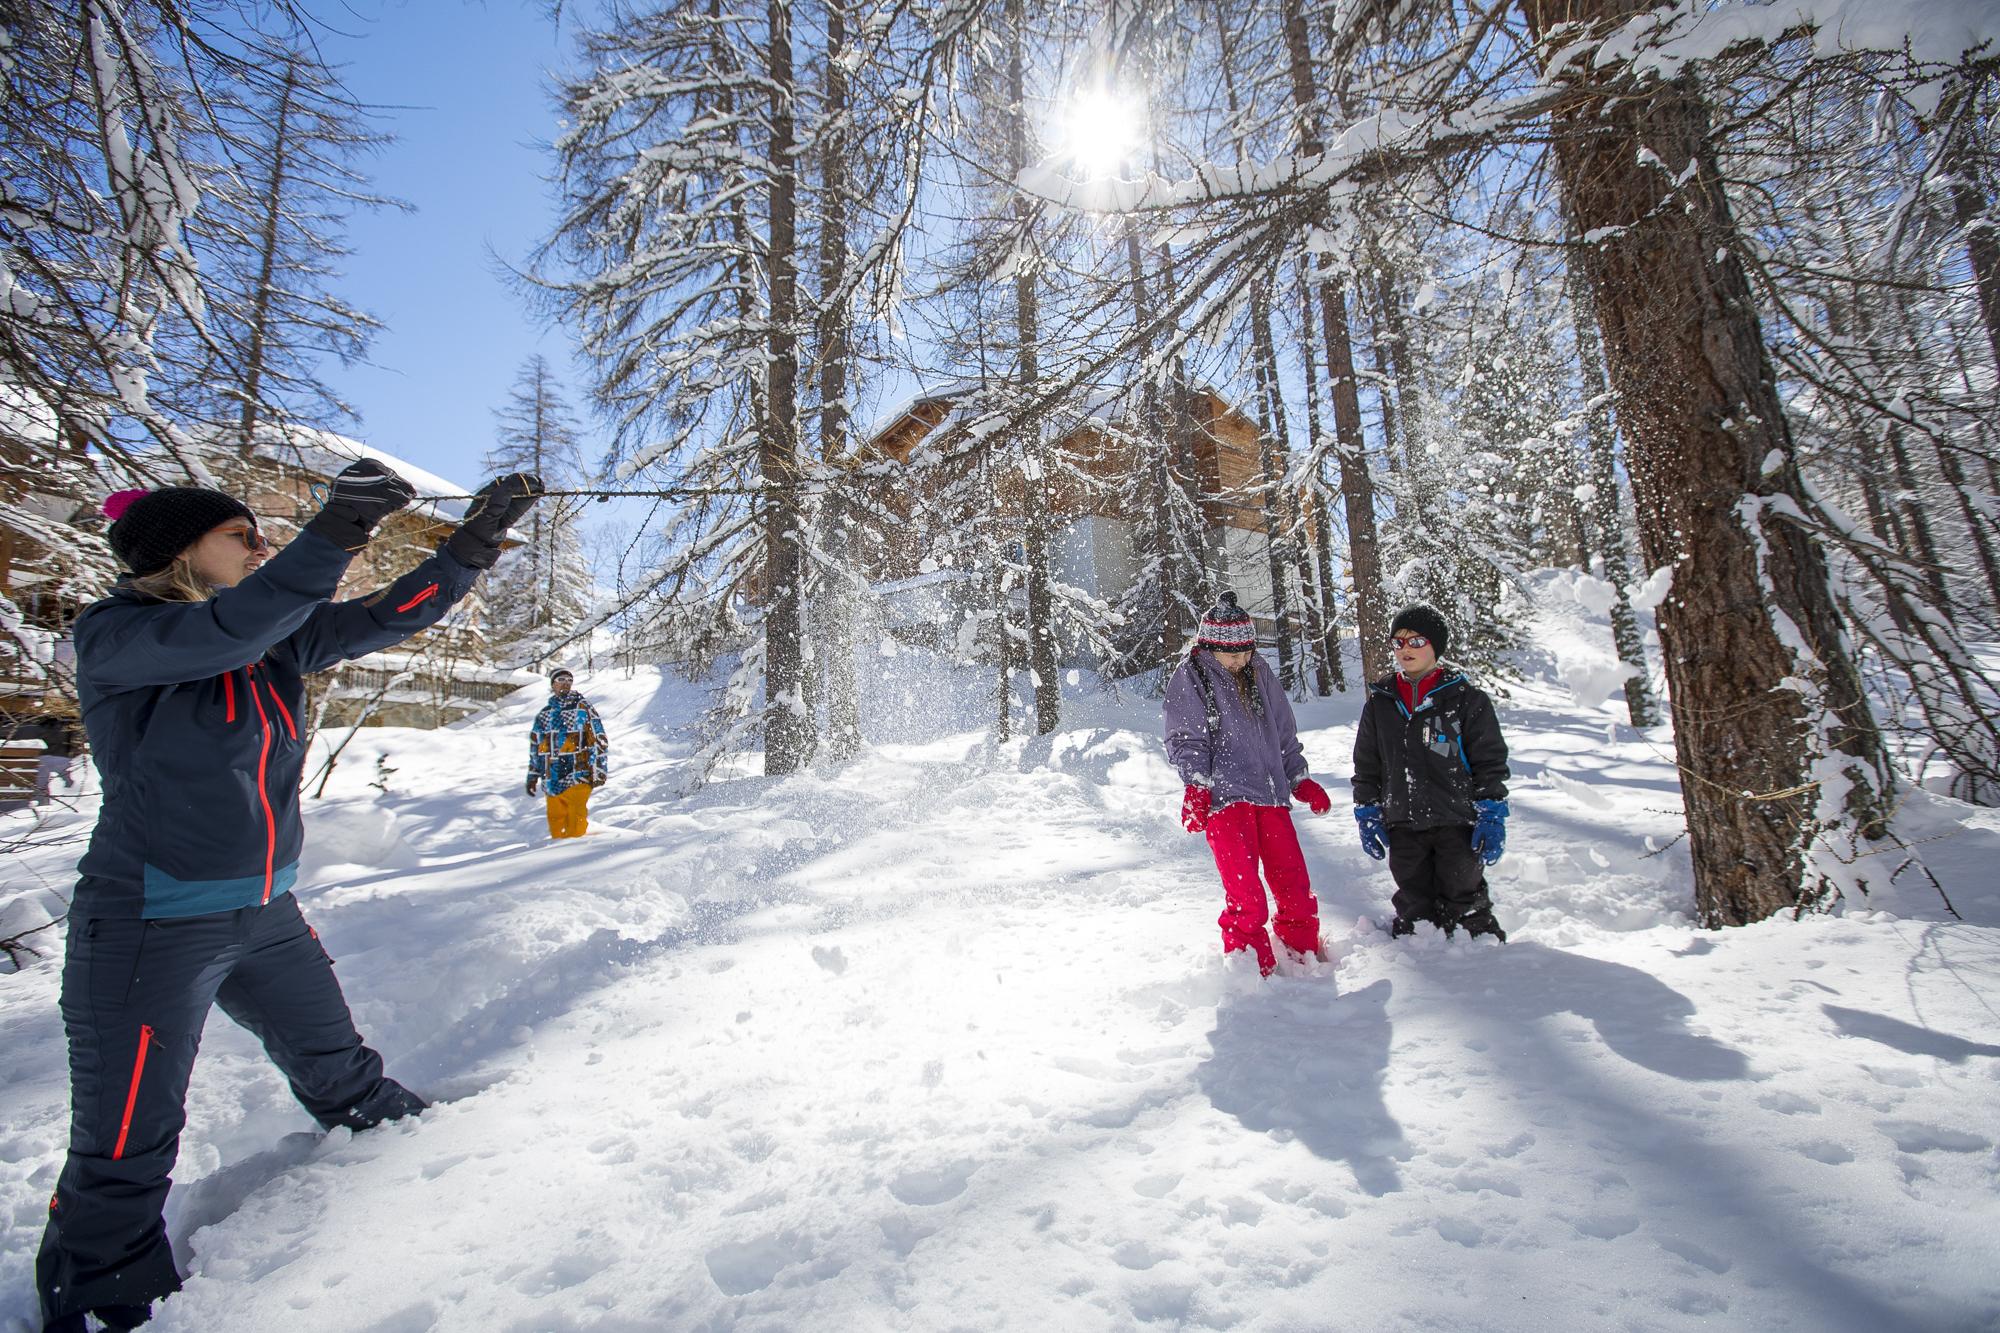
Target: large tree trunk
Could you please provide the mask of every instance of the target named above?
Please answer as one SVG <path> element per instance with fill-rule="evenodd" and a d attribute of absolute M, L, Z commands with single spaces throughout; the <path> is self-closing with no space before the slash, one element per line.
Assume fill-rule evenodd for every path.
<path fill-rule="evenodd" d="M 1725 195 L 1707 146 L 1709 113 L 1691 79 L 1633 87 L 1629 72 L 1612 67 L 1554 116 L 1558 177 L 1577 230 L 1603 237 L 1583 254 L 1617 397 L 1646 565 L 1674 567 L 1674 590 L 1658 611 L 1692 853 L 1698 918 L 1707 926 L 1741 924 L 1812 904 L 1820 894 L 1807 881 L 1806 849 L 1819 830 L 1812 733 L 1819 722 L 1791 681 L 1810 681 L 1824 698 L 1832 747 L 1873 756 L 1880 747 L 1844 645 L 1821 551 L 1805 530 L 1774 512 L 1800 491 L 1792 448 Z M 1633 0 L 1520 0 L 1539 41 L 1559 24 L 1624 20 L 1654 6 Z M 1864 803 L 1873 799 L 1860 755 L 1846 773 Z"/>
<path fill-rule="evenodd" d="M 1270 288 L 1260 284 L 1251 299 L 1255 366 L 1263 428 L 1260 433 L 1259 448 L 1263 483 L 1262 512 L 1272 604 L 1272 615 L 1281 682 L 1288 691 L 1297 688 L 1299 681 L 1289 615 L 1288 576 L 1290 534 L 1296 531 L 1296 506 L 1283 482 L 1289 446 L 1270 312 Z"/>
<path fill-rule="evenodd" d="M 1317 576 L 1318 656 L 1334 687 L 1344 693 L 1346 686 L 1341 650 L 1337 578 L 1332 555 L 1330 494 L 1318 467 L 1309 483 L 1314 553 Z M 1308 447 L 1317 454 L 1322 443 L 1318 372 L 1312 328 L 1315 311 L 1311 284 L 1301 272 L 1300 293 L 1303 303 L 1301 356 L 1306 399 Z"/>
<path fill-rule="evenodd" d="M 1036 703 L 1036 734 L 1051 734 L 1060 723 L 1060 687 L 1052 601 L 1049 587 L 1050 523 L 1047 500 L 1048 479 L 1039 421 L 1017 443 L 1017 453 L 1023 461 L 1022 481 L 1028 656 Z M 1014 276 L 1016 327 L 1016 391 L 1025 399 L 1034 397 L 1039 378 L 1039 324 L 1038 275 L 1032 265 L 1017 265 Z M 1030 165 L 1024 65 L 1024 19 L 1022 0 L 1009 0 L 1009 179 L 1015 179 Z M 1024 192 L 1014 191 L 1015 224 L 1025 232 L 1033 226 L 1034 205 Z"/>
<path fill-rule="evenodd" d="M 767 11 L 768 35 L 770 205 L 768 254 L 770 305 L 766 406 L 760 452 L 763 495 L 762 527 L 765 550 L 765 772 L 771 776 L 793 772 L 810 757 L 815 727 L 804 706 L 805 674 L 797 429 L 797 209 L 798 167 L 793 106 L 793 58 L 789 0 L 770 0 Z"/>
<path fill-rule="evenodd" d="M 1140 384 L 1139 423 L 1135 448 L 1140 519 L 1134 526 L 1136 550 L 1142 571 L 1150 564 L 1155 573 L 1159 613 L 1157 651 L 1150 664 L 1142 656 L 1137 663 L 1143 667 L 1173 663 L 1183 643 L 1177 635 L 1174 591 L 1181 579 L 1169 510 L 1171 476 L 1159 426 L 1162 414 L 1157 379 L 1147 372 Z M 1152 308 L 1137 220 L 1129 217 L 1124 224 L 1124 239 L 1135 327 L 1150 330 Z"/>
<path fill-rule="evenodd" d="M 1370 653 L 1385 654 L 1388 615 L 1384 604 L 1372 478 L 1368 466 L 1343 284 L 1328 277 L 1319 283 L 1321 325 L 1331 389 L 1342 497 L 1348 531 L 1356 623 L 1364 670 Z M 1283 0 L 1284 27 L 1295 112 L 1299 120 L 1301 157 L 1309 159 L 1323 151 L 1319 118 L 1321 98 L 1313 76 L 1308 31 L 1301 0 Z"/>
<path fill-rule="evenodd" d="M 820 239 L 819 380 L 821 460 L 827 476 L 837 478 L 848 447 L 849 422 L 846 400 L 853 345 L 848 294 L 848 210 L 849 172 L 847 130 L 844 123 L 848 107 L 844 0 L 834 0 L 825 10 L 824 113 L 829 126 L 823 142 Z M 817 613 L 820 668 L 825 687 L 828 757 L 838 763 L 852 759 L 861 749 L 858 690 L 853 649 L 854 598 L 849 567 L 851 524 L 842 485 L 836 482 L 822 501 L 822 541 L 833 567 L 821 574 Z"/>
<path fill-rule="evenodd" d="M 2000 230 L 1986 217 L 1987 201 L 1978 179 L 1970 150 L 1977 123 L 1968 89 L 1959 84 L 1943 100 L 1937 113 L 1947 135 L 1940 156 L 1941 173 L 1948 184 L 1955 222 L 1964 230 L 1965 243 L 1978 303 L 1996 370 L 2000 370 Z"/>
<path fill-rule="evenodd" d="M 1326 580 L 1331 576 L 1317 557 L 1324 544 L 1325 519 L 1314 482 L 1308 481 L 1298 501 L 1303 526 L 1297 535 L 1297 559 L 1303 616 L 1302 645 L 1313 664 L 1315 693 L 1324 698 L 1332 691 L 1332 672 L 1338 665 L 1337 654 L 1330 663 L 1327 650 L 1330 642 L 1337 649 L 1337 640 L 1328 639 Z M 1302 330 L 1301 361 L 1304 369 L 1307 450 L 1317 447 L 1320 419 L 1310 324 L 1311 302 L 1308 296 L 1306 323 Z"/>

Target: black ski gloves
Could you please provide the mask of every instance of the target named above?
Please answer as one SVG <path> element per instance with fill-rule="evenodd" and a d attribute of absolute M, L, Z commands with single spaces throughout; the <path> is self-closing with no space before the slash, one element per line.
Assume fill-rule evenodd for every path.
<path fill-rule="evenodd" d="M 333 479 L 328 497 L 320 513 L 306 523 L 304 528 L 324 537 L 351 553 L 366 545 L 374 528 L 386 517 L 402 509 L 416 497 L 414 487 L 377 461 L 365 459 L 350 464 Z"/>
<path fill-rule="evenodd" d="M 537 794 L 537 789 L 539 781 L 538 776 L 530 774 L 526 779 L 525 794 L 531 797 Z"/>
<path fill-rule="evenodd" d="M 514 473 L 495 478 L 480 489 L 471 502 L 466 518 L 445 543 L 445 550 L 462 564 L 478 570 L 489 570 L 498 559 L 505 534 L 539 499 L 544 489 L 541 479 L 532 473 Z"/>

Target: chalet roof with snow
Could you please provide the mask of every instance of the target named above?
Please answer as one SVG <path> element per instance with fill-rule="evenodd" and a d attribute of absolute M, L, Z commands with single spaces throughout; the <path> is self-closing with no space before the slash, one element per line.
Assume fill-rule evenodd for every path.
<path fill-rule="evenodd" d="M 417 489 L 420 499 L 414 510 L 441 522 L 456 523 L 463 520 L 469 501 L 462 499 L 424 501 L 421 497 L 468 496 L 472 488 L 448 479 L 379 448 L 327 430 L 293 425 L 263 429 L 258 435 L 256 451 L 260 456 L 293 465 L 324 478 L 330 478 L 355 461 L 373 460 L 391 469 Z"/>

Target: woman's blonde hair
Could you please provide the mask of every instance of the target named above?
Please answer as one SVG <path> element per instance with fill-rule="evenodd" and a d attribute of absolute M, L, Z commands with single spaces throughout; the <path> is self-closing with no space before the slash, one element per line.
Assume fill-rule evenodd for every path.
<path fill-rule="evenodd" d="M 207 601 L 217 589 L 195 571 L 190 560 L 183 554 L 175 556 L 165 568 L 143 576 L 134 576 L 127 586 L 160 601 L 197 603 Z"/>

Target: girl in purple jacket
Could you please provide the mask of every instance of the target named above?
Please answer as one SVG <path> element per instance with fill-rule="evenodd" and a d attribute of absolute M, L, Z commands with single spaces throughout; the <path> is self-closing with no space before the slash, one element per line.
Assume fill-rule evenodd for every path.
<path fill-rule="evenodd" d="M 1223 882 L 1226 904 L 1219 920 L 1225 953 L 1252 949 L 1264 976 L 1275 970 L 1275 957 L 1267 929 L 1266 881 L 1277 904 L 1274 932 L 1293 960 L 1323 959 L 1316 903 L 1288 806 L 1295 798 L 1320 816 L 1330 810 L 1330 798 L 1309 776 L 1291 706 L 1273 671 L 1255 651 L 1255 625 L 1230 592 L 1201 619 L 1197 645 L 1168 681 L 1164 710 L 1167 754 L 1186 785 L 1181 819 L 1188 832 L 1205 832 Z"/>

